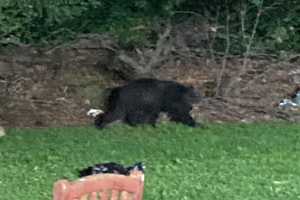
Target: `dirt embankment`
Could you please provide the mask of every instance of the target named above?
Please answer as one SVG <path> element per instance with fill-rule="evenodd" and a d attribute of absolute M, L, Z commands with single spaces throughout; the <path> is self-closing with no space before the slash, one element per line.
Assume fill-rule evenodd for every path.
<path fill-rule="evenodd" d="M 86 111 L 92 107 L 101 107 L 103 98 L 103 92 L 105 88 L 121 84 L 124 82 L 110 66 L 122 67 L 122 63 L 117 61 L 115 50 L 111 51 L 112 40 L 104 37 L 83 37 L 69 44 L 52 48 L 36 48 L 29 46 L 21 46 L 0 53 L 0 125 L 7 127 L 27 127 L 58 126 L 88 124 L 93 122 L 86 115 Z M 232 57 L 228 58 L 226 67 L 222 69 L 222 58 L 211 58 L 174 50 L 160 67 L 153 69 L 153 73 L 157 78 L 177 80 L 182 83 L 195 85 L 207 97 L 200 104 L 195 106 L 193 113 L 198 120 L 205 121 L 241 121 L 245 122 L 279 120 L 300 121 L 300 111 L 290 111 L 278 109 L 276 105 L 279 101 L 287 96 L 300 81 L 300 59 L 296 57 L 288 61 L 279 61 L 275 58 L 269 57 L 254 57 L 249 59 L 245 68 L 241 70 L 244 60 L 239 57 Z M 219 94 L 226 94 L 226 98 L 215 98 L 217 87 Z M 218 78 L 222 70 L 222 79 Z M 218 88 L 218 80 L 222 81 Z"/>

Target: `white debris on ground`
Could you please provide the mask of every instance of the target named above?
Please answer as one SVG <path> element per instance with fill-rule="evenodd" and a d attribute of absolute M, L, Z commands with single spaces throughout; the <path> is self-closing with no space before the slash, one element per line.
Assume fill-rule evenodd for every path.
<path fill-rule="evenodd" d="M 300 104 L 294 103 L 292 100 L 288 99 L 282 99 L 284 100 L 280 101 L 279 106 L 281 108 L 288 108 L 299 107 L 300 105 Z"/>
<path fill-rule="evenodd" d="M 295 92 L 292 96 L 291 99 L 284 99 L 280 101 L 279 106 L 280 108 L 287 109 L 297 109 L 297 111 L 300 107 L 300 89 L 296 91 Z"/>
<path fill-rule="evenodd" d="M 0 138 L 6 135 L 5 130 L 4 128 L 0 126 Z"/>
<path fill-rule="evenodd" d="M 97 115 L 105 113 L 104 112 L 104 111 L 100 109 L 91 109 L 87 112 L 87 116 L 90 116 L 95 118 Z"/>

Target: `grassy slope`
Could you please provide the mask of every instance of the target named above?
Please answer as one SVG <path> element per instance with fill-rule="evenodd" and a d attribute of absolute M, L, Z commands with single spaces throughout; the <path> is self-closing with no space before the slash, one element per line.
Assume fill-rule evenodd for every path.
<path fill-rule="evenodd" d="M 97 130 L 92 127 L 45 129 L 17 129 L 9 130 L 9 135 L 0 139 L 0 188 L 1 200 L 15 199 L 14 200 L 24 199 L 28 200 L 51 199 L 52 183 L 63 176 L 74 180 L 77 176 L 76 170 L 99 162 L 114 161 L 128 165 L 138 161 L 143 161 L 146 165 L 146 171 L 145 200 L 183 200 L 187 199 L 196 200 L 200 199 L 213 200 L 218 199 L 226 200 L 241 199 L 245 200 L 270 199 L 295 200 L 300 198 L 300 125 L 285 124 L 235 125 L 211 125 L 204 129 L 193 129 L 182 126 L 162 125 L 158 128 L 144 127 L 135 128 L 125 127 L 116 127 L 102 131 Z"/>

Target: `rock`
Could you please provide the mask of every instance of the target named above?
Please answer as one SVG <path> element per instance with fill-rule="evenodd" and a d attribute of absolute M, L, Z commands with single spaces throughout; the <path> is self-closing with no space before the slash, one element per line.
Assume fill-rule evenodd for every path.
<path fill-rule="evenodd" d="M 300 69 L 298 69 L 290 71 L 288 75 L 289 75 L 292 81 L 296 84 L 300 84 Z"/>
<path fill-rule="evenodd" d="M 0 138 L 6 135 L 4 128 L 0 126 Z"/>

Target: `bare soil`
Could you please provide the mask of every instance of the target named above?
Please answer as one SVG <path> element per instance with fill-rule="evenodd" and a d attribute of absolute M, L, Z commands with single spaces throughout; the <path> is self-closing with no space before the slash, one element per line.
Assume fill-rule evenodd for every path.
<path fill-rule="evenodd" d="M 123 84 L 125 81 L 119 75 L 108 67 L 121 64 L 115 61 L 115 54 L 108 50 L 111 40 L 97 37 L 89 38 L 80 38 L 72 43 L 50 48 L 38 48 L 26 45 L 4 50 L 0 54 L 0 126 L 9 127 L 53 127 L 91 124 L 93 120 L 85 115 L 89 108 L 102 108 L 105 94 L 105 88 Z M 223 57 L 214 58 L 188 53 L 184 54 L 180 51 L 174 51 L 160 67 L 153 69 L 153 73 L 157 78 L 175 80 L 185 84 L 191 84 L 201 91 L 204 97 L 203 101 L 194 107 L 192 114 L 200 121 L 211 122 L 253 122 L 285 120 L 300 122 L 300 110 L 280 110 L 277 105 L 281 99 L 286 98 L 300 82 L 300 59 L 296 57 L 292 59 L 280 60 L 276 57 L 266 56 L 250 57 L 245 69 L 241 70 L 243 63 L 243 57 L 232 57 L 228 58 L 226 67 L 224 69 L 219 90 L 220 95 L 216 96 L 218 81 L 222 67 Z M 230 83 L 235 80 L 234 84 Z"/>

